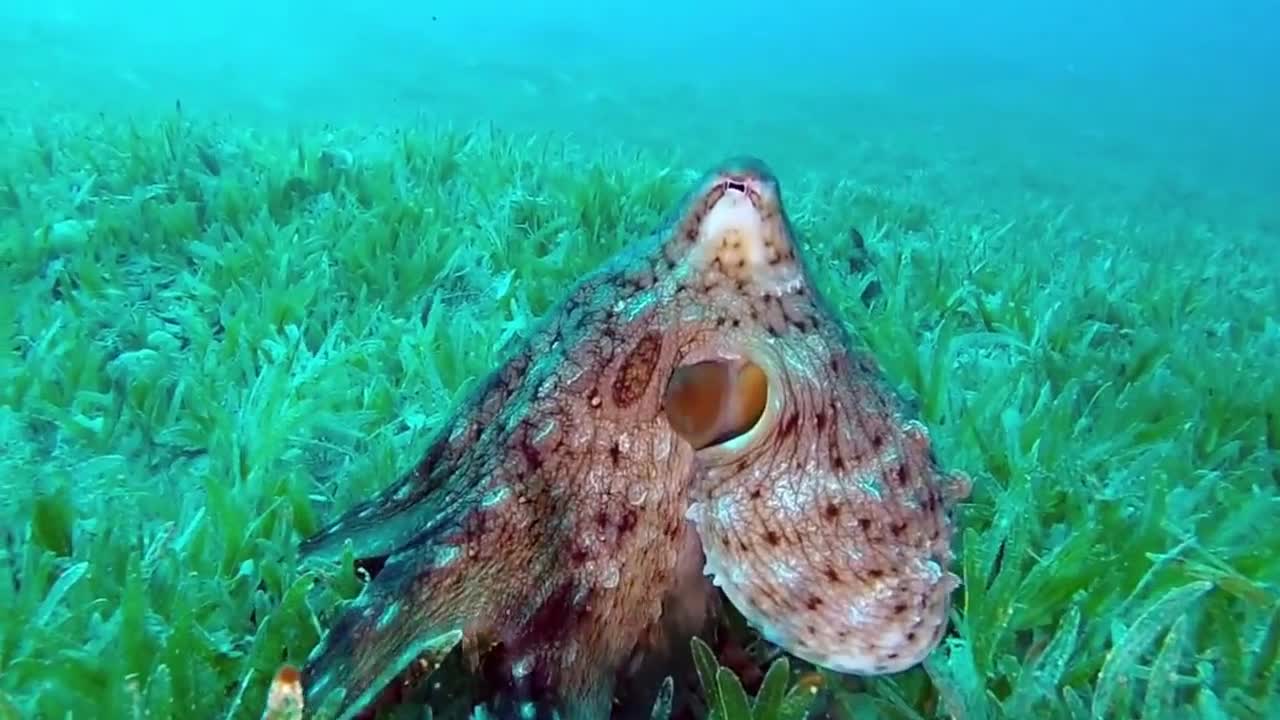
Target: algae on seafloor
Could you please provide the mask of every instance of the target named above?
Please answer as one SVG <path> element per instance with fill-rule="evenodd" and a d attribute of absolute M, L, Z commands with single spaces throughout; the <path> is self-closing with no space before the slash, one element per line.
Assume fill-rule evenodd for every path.
<path fill-rule="evenodd" d="M 302 663 L 337 606 L 358 594 L 364 571 L 350 557 L 330 567 L 298 568 L 296 538 L 399 474 L 466 386 L 578 276 L 629 239 L 656 226 L 685 185 L 679 162 L 642 152 L 586 152 L 565 141 L 474 130 L 346 128 L 268 133 L 178 115 L 134 122 L 56 116 L 0 131 L 0 511 L 0 609 L 0 717 L 219 717 L 260 711 L 279 663 Z M 867 186 L 841 169 L 819 168 L 788 181 L 798 230 L 816 242 L 815 271 L 852 329 L 914 398 L 948 460 L 978 479 L 959 520 L 962 577 L 952 635 L 923 667 L 892 677 L 856 681 L 775 663 L 757 688 L 696 652 L 703 696 L 722 720 L 767 717 L 816 688 L 815 706 L 838 718 L 1023 717 L 1264 718 L 1276 714 L 1280 631 L 1280 499 L 1280 333 L 1274 256 L 1251 224 L 1217 230 L 1230 244 L 1135 196 L 1129 219 L 1091 211 L 1089 188 L 1003 214 L 934 201 L 924 192 Z"/>

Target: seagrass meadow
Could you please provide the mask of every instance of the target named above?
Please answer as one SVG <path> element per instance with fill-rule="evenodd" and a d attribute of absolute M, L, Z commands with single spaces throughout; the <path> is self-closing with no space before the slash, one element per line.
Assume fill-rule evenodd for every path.
<path fill-rule="evenodd" d="M 896 101 L 889 117 L 849 130 L 883 96 L 827 105 L 807 120 L 793 101 L 728 137 L 716 136 L 718 101 L 689 90 L 690 119 L 651 120 L 656 110 L 582 99 L 577 126 L 520 122 L 520 110 L 579 97 L 579 86 L 549 76 L 536 94 L 470 99 L 467 112 L 345 115 L 285 121 L 170 98 L 115 107 L 3 92 L 0 143 L 0 718 L 260 718 L 277 668 L 304 662 L 338 608 L 355 598 L 364 582 L 351 557 L 330 566 L 299 566 L 297 543 L 343 509 L 383 488 L 414 462 L 459 397 L 582 275 L 632 240 L 657 229 L 698 173 L 733 147 L 772 162 L 821 284 L 857 340 L 869 348 L 918 409 L 947 465 L 970 473 L 974 491 L 957 510 L 955 606 L 949 636 L 920 668 L 867 680 L 814 671 L 797 659 L 775 663 L 763 683 L 740 678 L 695 644 L 708 716 L 721 720 L 826 717 L 842 720 L 1173 718 L 1280 718 L 1280 213 L 1266 188 L 1209 180 L 1209 171 L 1143 170 L 1149 154 L 1114 141 L 1057 133 L 1064 147 L 1030 158 L 1041 136 L 971 118 L 939 136 L 930 122 L 898 123 L 925 106 Z M 387 717 L 467 717 L 462 699 L 447 707 L 400 706 Z M 765 658 L 770 649 L 743 629 L 743 643 Z"/>

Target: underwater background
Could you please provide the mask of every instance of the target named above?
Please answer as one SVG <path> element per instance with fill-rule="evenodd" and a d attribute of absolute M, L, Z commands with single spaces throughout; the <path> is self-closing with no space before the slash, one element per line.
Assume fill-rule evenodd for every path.
<path fill-rule="evenodd" d="M 297 542 L 410 467 L 457 400 L 577 279 L 631 241 L 656 230 L 703 170 L 729 155 L 758 155 L 778 173 L 792 217 L 836 310 L 918 408 L 947 464 L 973 476 L 973 493 L 957 510 L 955 613 L 949 637 L 924 666 L 878 679 L 841 678 L 792 661 L 786 681 L 797 697 L 821 689 L 811 712 L 834 718 L 1280 718 L 1280 220 L 1280 8 L 1270 2 L 870 3 L 313 2 L 121 3 L 7 1 L 0 20 L 0 718 L 260 718 L 278 667 L 305 661 L 334 612 L 362 586 L 352 559 L 325 571 L 298 567 Z M 735 679 L 712 674 L 707 703 L 721 720 L 744 718 Z M 429 717 L 422 707 L 401 707 L 393 717 Z"/>

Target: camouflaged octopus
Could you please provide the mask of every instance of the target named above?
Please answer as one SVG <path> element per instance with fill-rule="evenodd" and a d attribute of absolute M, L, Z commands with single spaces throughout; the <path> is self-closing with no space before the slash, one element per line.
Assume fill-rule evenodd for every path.
<path fill-rule="evenodd" d="M 572 720 L 609 718 L 616 684 L 664 642 L 684 643 L 703 626 L 717 588 L 765 639 L 802 660 L 845 674 L 898 672 L 918 663 L 940 642 L 956 577 L 950 573 L 950 508 L 968 491 L 965 476 L 940 469 L 924 426 L 913 419 L 872 358 L 857 349 L 814 284 L 773 175 L 762 162 L 746 158 L 708 172 L 661 231 L 630 246 L 578 283 L 439 429 L 420 462 L 377 496 L 353 508 L 303 544 L 303 556 L 336 558 L 349 540 L 359 558 L 384 562 L 380 571 L 338 616 L 302 670 L 309 717 L 355 717 L 412 664 L 432 667 L 457 647 L 474 666 L 496 656 L 510 694 Z"/>

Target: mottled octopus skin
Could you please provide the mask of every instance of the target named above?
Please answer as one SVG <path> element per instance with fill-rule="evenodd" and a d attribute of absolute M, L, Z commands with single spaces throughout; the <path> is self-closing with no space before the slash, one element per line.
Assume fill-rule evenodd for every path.
<path fill-rule="evenodd" d="M 414 662 L 436 663 L 458 645 L 476 667 L 496 653 L 514 695 L 550 705 L 569 720 L 609 718 L 616 679 L 664 633 L 695 633 L 695 620 L 669 622 L 689 596 L 710 592 L 703 574 L 682 569 L 701 542 L 706 574 L 761 635 L 795 656 L 842 673 L 875 674 L 903 670 L 923 660 L 943 635 L 952 588 L 949 508 L 968 491 L 964 476 L 940 469 L 924 426 L 914 421 L 871 357 L 857 350 L 814 283 L 783 206 L 777 180 L 762 162 L 744 158 L 707 172 L 662 230 L 634 243 L 582 280 L 457 408 L 416 465 L 377 496 L 351 509 L 302 545 L 303 556 L 336 559 L 349 541 L 359 559 L 386 559 L 382 569 L 332 624 L 302 671 L 309 717 L 355 717 Z M 748 361 L 765 370 L 768 394 L 763 416 L 745 433 L 698 451 L 673 429 L 662 407 L 665 388 L 678 369 L 707 360 Z"/>

